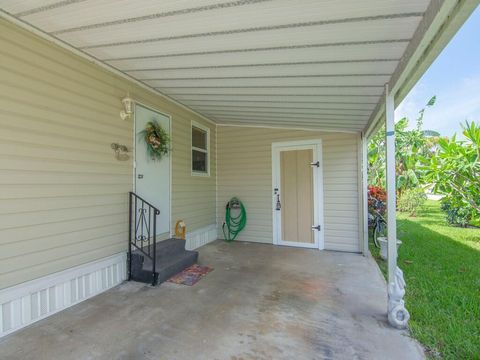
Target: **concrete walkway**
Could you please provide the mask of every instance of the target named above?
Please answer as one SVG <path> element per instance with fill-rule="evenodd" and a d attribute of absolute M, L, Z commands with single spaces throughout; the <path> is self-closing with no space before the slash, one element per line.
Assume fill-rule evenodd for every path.
<path fill-rule="evenodd" d="M 192 287 L 167 283 L 155 288 L 137 283 L 127 283 L 11 335 L 0 341 L 0 359 L 76 359 L 209 359 L 247 360 L 256 359 L 287 359 L 291 360 L 312 359 L 423 359 L 421 348 L 403 332 L 389 328 L 386 319 L 386 295 L 385 284 L 373 260 L 359 255 L 246 243 L 226 243 L 218 241 L 200 248 L 200 263 L 213 267 L 214 271 Z"/>

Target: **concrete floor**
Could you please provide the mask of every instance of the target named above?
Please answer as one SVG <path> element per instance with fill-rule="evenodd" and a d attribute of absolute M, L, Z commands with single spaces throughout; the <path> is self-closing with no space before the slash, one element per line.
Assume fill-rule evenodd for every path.
<path fill-rule="evenodd" d="M 200 248 L 200 263 L 216 269 L 192 287 L 167 283 L 155 288 L 138 283 L 126 283 L 9 336 L 0 341 L 0 359 L 7 359 L 179 359 L 226 359 L 230 360 L 281 359 L 299 360 L 306 359 L 423 359 L 421 347 L 404 332 L 392 329 L 387 325 L 385 284 L 373 260 L 359 255 L 246 243 L 226 243 L 218 241 Z"/>

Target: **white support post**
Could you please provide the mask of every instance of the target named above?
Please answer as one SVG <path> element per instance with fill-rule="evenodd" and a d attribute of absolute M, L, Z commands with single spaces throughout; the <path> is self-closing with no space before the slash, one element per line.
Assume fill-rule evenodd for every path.
<path fill-rule="evenodd" d="M 388 319 L 390 324 L 395 327 L 401 329 L 406 328 L 410 316 L 404 305 L 405 283 L 402 271 L 397 266 L 397 242 L 396 219 L 396 186 L 395 133 L 394 110 L 394 96 L 390 93 L 388 83 L 385 87 L 386 100 L 385 98 L 386 146 L 386 173 L 387 195 L 387 240 L 388 246 L 387 250 L 388 272 Z"/>
<path fill-rule="evenodd" d="M 388 85 L 386 85 L 386 110 L 385 115 L 386 127 L 386 179 L 387 201 L 387 214 L 388 224 L 387 222 L 388 246 L 387 252 L 388 260 L 388 280 L 389 284 L 393 282 L 397 259 L 396 250 L 396 185 L 395 162 L 395 140 L 394 117 L 394 101 L 393 97 L 389 92 Z"/>
<path fill-rule="evenodd" d="M 368 140 L 365 134 L 366 133 L 362 133 L 361 144 L 361 153 L 362 166 L 361 170 L 362 176 L 361 182 L 363 217 L 363 255 L 369 255 L 370 253 L 368 243 L 369 245 L 368 237 L 369 233 L 368 232 Z"/>

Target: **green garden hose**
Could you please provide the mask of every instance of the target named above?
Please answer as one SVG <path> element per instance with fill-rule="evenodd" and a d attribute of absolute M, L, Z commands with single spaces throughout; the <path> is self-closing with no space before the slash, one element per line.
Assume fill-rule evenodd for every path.
<path fill-rule="evenodd" d="M 245 208 L 242 202 L 238 198 L 234 197 L 226 204 L 225 222 L 223 223 L 222 228 L 224 235 L 224 239 L 227 241 L 231 241 L 235 240 L 239 233 L 243 230 L 246 225 L 247 220 L 247 216 Z M 227 233 L 225 228 L 229 231 Z"/>

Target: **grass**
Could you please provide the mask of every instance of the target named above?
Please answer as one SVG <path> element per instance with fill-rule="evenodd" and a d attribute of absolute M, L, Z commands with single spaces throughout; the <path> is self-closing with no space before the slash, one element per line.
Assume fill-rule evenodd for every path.
<path fill-rule="evenodd" d="M 398 256 L 398 264 L 404 272 L 407 285 L 405 300 L 407 308 L 412 316 L 409 324 L 412 336 L 424 345 L 429 358 L 456 359 L 480 359 L 480 229 L 451 227 L 446 224 L 439 202 L 428 201 L 424 209 L 418 212 L 417 217 L 409 217 L 402 214 L 397 215 L 398 236 L 402 241 Z M 386 263 L 380 259 L 378 250 L 371 245 L 371 250 L 383 273 L 386 274 Z"/>

